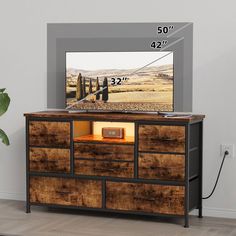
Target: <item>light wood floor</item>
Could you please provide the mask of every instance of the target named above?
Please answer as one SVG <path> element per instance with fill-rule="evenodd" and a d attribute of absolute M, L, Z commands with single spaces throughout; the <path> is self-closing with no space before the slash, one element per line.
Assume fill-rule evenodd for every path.
<path fill-rule="evenodd" d="M 236 236 L 236 220 L 205 217 L 203 219 L 199 219 L 195 216 L 191 216 L 190 223 L 191 225 L 189 229 L 183 228 L 183 222 L 181 219 L 175 220 L 170 220 L 153 217 L 142 217 L 122 215 L 106 214 L 98 214 L 78 211 L 66 210 L 55 210 L 39 207 L 32 207 L 32 213 L 28 214 L 24 213 L 24 202 L 4 200 L 0 200 L 0 235 L 11 235 L 34 236 L 72 236 L 76 235 L 81 236 L 159 236 L 184 236 L 188 235 L 195 236 Z"/>

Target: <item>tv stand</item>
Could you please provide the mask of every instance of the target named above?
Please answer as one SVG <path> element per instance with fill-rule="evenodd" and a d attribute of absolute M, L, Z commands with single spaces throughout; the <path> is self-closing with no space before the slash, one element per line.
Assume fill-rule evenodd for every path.
<path fill-rule="evenodd" d="M 34 205 L 99 211 L 161 216 L 182 217 L 185 222 L 185 227 L 189 227 L 189 212 L 194 209 L 199 209 L 199 217 L 202 217 L 202 141 L 203 115 L 193 115 L 189 117 L 170 117 L 166 118 L 155 114 L 86 113 L 70 113 L 63 111 L 46 111 L 25 114 L 26 120 L 26 175 L 27 185 L 26 212 L 30 212 L 30 208 Z M 116 125 L 125 126 L 126 134 L 125 139 L 113 139 L 103 138 L 99 133 L 102 126 Z"/>

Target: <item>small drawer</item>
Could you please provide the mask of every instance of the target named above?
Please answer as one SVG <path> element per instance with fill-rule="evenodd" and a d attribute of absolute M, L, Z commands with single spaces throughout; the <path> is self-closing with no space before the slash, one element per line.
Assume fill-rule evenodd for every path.
<path fill-rule="evenodd" d="M 166 152 L 185 153 L 185 127 L 183 126 L 178 126 L 156 125 L 139 125 L 139 131 L 138 129 L 139 137 L 139 151 L 147 151 Z"/>
<path fill-rule="evenodd" d="M 97 208 L 102 208 L 102 185 L 101 181 L 93 180 L 82 180 L 70 178 L 44 177 L 36 177 L 30 176 L 30 203 L 39 203 L 52 204 L 72 206 L 88 207 Z"/>
<path fill-rule="evenodd" d="M 70 123 L 68 122 L 59 122 L 39 121 L 30 121 L 29 124 L 29 145 L 33 146 L 54 147 L 58 147 L 69 148 L 70 146 Z"/>
<path fill-rule="evenodd" d="M 182 181 L 184 180 L 185 172 L 185 155 L 168 154 L 146 153 L 140 153 L 139 156 L 139 168 L 138 172 L 139 174 L 139 178 L 147 179 L 151 179 L 170 180 Z"/>
<path fill-rule="evenodd" d="M 74 157 L 77 158 L 89 158 L 103 160 L 116 160 L 133 161 L 134 159 L 134 146 L 132 145 L 123 145 L 103 144 L 98 144 L 78 143 L 74 143 Z"/>
<path fill-rule="evenodd" d="M 132 162 L 115 162 L 111 161 L 91 160 L 87 160 L 75 159 L 75 172 L 77 175 L 81 175 L 102 176 L 118 177 L 129 178 L 133 178 L 134 176 L 134 163 Z"/>
<path fill-rule="evenodd" d="M 29 155 L 30 171 L 41 172 L 59 172 L 66 173 L 70 172 L 70 150 L 68 149 L 44 148 L 32 148 L 32 146 L 29 150 Z"/>
<path fill-rule="evenodd" d="M 184 215 L 184 200 L 185 186 L 176 186 L 164 185 L 150 184 L 136 183 L 114 182 L 108 181 L 106 184 L 106 208 L 111 209 L 129 211 L 139 211 L 144 212 L 157 213 L 177 215 Z"/>

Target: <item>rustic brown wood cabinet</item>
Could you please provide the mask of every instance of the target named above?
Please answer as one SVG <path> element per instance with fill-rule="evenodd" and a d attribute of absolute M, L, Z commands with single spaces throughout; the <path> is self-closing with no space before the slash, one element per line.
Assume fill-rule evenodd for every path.
<path fill-rule="evenodd" d="M 203 115 L 195 115 L 191 117 L 179 118 L 166 118 L 153 114 L 90 113 L 69 113 L 61 111 L 55 112 L 48 112 L 25 113 L 26 121 L 26 132 L 27 194 L 26 211 L 30 212 L 31 205 L 39 205 L 53 207 L 62 207 L 110 212 L 117 212 L 148 215 L 183 217 L 185 221 L 185 227 L 189 226 L 189 212 L 194 209 L 199 209 L 199 217 L 202 217 L 202 143 Z M 119 122 L 119 124 L 130 124 L 133 129 L 124 139 L 103 139 L 100 134 L 95 133 L 95 124 L 100 122 L 108 126 L 113 122 Z"/>

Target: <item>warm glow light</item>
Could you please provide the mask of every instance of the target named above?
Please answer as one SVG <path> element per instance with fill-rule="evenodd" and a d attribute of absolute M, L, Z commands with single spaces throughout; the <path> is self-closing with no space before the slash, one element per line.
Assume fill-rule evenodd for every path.
<path fill-rule="evenodd" d="M 102 128 L 105 127 L 110 127 L 125 128 L 125 135 L 128 136 L 134 136 L 134 123 L 115 122 L 93 122 L 93 134 L 96 135 L 102 135 Z"/>

